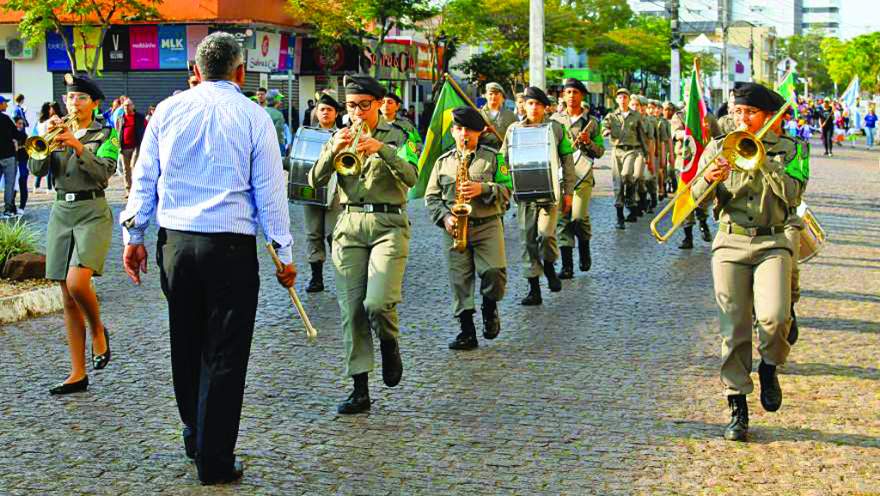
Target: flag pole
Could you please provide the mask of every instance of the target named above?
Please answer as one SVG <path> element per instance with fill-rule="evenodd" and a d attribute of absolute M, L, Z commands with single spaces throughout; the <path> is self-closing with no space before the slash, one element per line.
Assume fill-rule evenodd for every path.
<path fill-rule="evenodd" d="M 453 87 L 460 97 L 464 99 L 467 104 L 476 110 L 480 110 L 469 98 L 463 91 L 454 79 L 448 73 L 444 73 L 444 77 Z M 499 140 L 503 142 L 504 138 L 494 129 L 494 126 L 490 128 L 495 135 Z M 491 124 L 483 113 L 484 112 L 479 112 L 484 121 L 487 126 L 491 126 Z"/>

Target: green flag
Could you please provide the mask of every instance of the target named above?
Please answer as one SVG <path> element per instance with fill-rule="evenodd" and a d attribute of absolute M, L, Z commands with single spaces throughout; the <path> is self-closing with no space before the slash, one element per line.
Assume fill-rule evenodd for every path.
<path fill-rule="evenodd" d="M 795 119 L 799 118 L 796 89 L 796 79 L 793 72 L 789 71 L 782 81 L 777 87 L 777 92 L 787 101 L 791 101 L 793 113 Z"/>
<path fill-rule="evenodd" d="M 419 177 L 417 183 L 409 192 L 408 199 L 415 199 L 424 197 L 427 184 L 434 164 L 440 155 L 454 146 L 454 140 L 450 131 L 453 119 L 452 114 L 452 109 L 466 104 L 464 100 L 447 80 L 443 86 L 437 100 L 427 132 L 424 147 L 418 161 L 418 169 Z"/>

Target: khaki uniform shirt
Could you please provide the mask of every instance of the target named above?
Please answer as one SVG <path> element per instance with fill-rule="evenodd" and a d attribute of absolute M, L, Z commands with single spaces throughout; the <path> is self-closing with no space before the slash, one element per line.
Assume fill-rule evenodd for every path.
<path fill-rule="evenodd" d="M 646 124 L 642 116 L 637 112 L 631 111 L 627 112 L 626 117 L 619 109 L 606 116 L 603 122 L 603 135 L 610 137 L 611 142 L 614 147 L 624 146 L 631 147 L 640 147 L 647 156 L 648 151 L 648 145 L 649 137 Z"/>
<path fill-rule="evenodd" d="M 360 175 L 354 176 L 337 175 L 338 183 L 337 190 L 342 204 L 363 204 L 367 203 L 399 205 L 404 206 L 407 200 L 407 190 L 416 183 L 418 177 L 416 168 L 399 154 L 407 144 L 407 137 L 401 129 L 380 120 L 377 128 L 372 131 L 372 136 L 385 144 L 378 152 L 365 158 Z M 327 184 L 332 174 L 336 172 L 333 162 L 335 156 L 333 152 L 334 138 L 325 144 L 316 163 L 309 172 L 309 181 L 312 187 L 320 187 Z"/>
<path fill-rule="evenodd" d="M 499 135 L 505 137 L 509 126 L 517 121 L 517 117 L 513 112 L 502 107 L 493 120 L 488 105 L 484 105 L 480 110 L 485 117 L 487 121 L 491 123 L 496 129 Z M 486 131 L 481 136 L 479 140 L 479 145 L 486 145 L 497 150 L 500 149 L 502 143 L 495 134 L 490 131 Z"/>
<path fill-rule="evenodd" d="M 728 178 L 718 186 L 710 197 L 716 197 L 715 216 L 720 222 L 731 223 L 750 228 L 755 227 L 771 227 L 784 225 L 789 215 L 789 206 L 796 205 L 802 191 L 802 183 L 785 173 L 785 167 L 797 154 L 795 140 L 788 137 L 780 137 L 769 131 L 762 140 L 768 153 L 759 170 L 744 172 L 733 168 Z M 709 144 L 701 157 L 699 167 L 702 168 L 718 153 L 722 140 L 716 139 Z M 695 200 L 701 196 L 710 185 L 704 178 L 698 177 L 693 180 L 692 196 Z"/>
<path fill-rule="evenodd" d="M 544 121 L 549 122 L 557 144 L 557 151 L 562 168 L 562 195 L 572 195 L 577 179 L 575 174 L 572 156 L 573 150 L 572 144 L 568 137 L 568 133 L 562 124 L 554 120 Z M 500 152 L 503 157 L 506 164 L 509 164 L 509 152 L 508 148 L 512 131 L 517 128 L 535 124 L 526 119 L 513 123 L 508 128 Z"/>
<path fill-rule="evenodd" d="M 728 134 L 736 130 L 736 125 L 734 117 L 732 114 L 726 114 L 718 120 L 718 125 L 722 134 Z"/>
<path fill-rule="evenodd" d="M 472 207 L 471 217 L 476 219 L 502 215 L 511 193 L 509 186 L 495 181 L 500 168 L 507 169 L 495 149 L 479 146 L 475 151 L 468 169 L 469 180 L 482 183 L 482 192 L 480 196 L 472 199 L 469 203 Z M 440 156 L 433 167 L 426 189 L 425 202 L 434 223 L 442 227 L 444 222 L 444 217 L 451 212 L 451 207 L 455 202 L 457 173 L 461 160 L 461 154 L 457 149 L 452 149 Z M 507 177 L 507 170 L 502 170 L 502 176 Z"/>
<path fill-rule="evenodd" d="M 83 134 L 77 138 L 84 146 L 84 151 L 78 158 L 72 148 L 63 148 L 52 153 L 44 160 L 29 159 L 28 166 L 30 172 L 36 176 L 46 176 L 51 168 L 58 192 L 64 193 L 107 189 L 109 179 L 115 172 L 120 140 L 112 128 L 104 126 L 104 119 L 94 119 L 87 129 L 80 131 L 74 135 Z"/>

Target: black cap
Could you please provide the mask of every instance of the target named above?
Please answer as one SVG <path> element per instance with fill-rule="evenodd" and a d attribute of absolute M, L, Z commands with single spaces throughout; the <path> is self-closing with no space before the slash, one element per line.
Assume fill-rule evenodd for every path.
<path fill-rule="evenodd" d="M 331 106 L 337 109 L 337 112 L 341 107 L 339 104 L 334 98 L 327 94 L 323 92 L 317 100 L 317 104 L 323 104 Z"/>
<path fill-rule="evenodd" d="M 402 99 L 395 93 L 390 91 L 386 93 L 384 97 L 386 98 L 390 98 L 396 101 L 398 105 L 402 105 L 403 103 Z"/>
<path fill-rule="evenodd" d="M 550 101 L 546 94 L 538 87 L 531 86 L 526 89 L 524 93 L 524 97 L 526 101 L 531 99 L 536 100 L 542 104 L 546 106 L 552 105 Z"/>
<path fill-rule="evenodd" d="M 479 111 L 469 106 L 459 106 L 452 110 L 452 114 L 454 122 L 459 125 L 475 131 L 482 131 L 485 127 L 485 121 Z"/>
<path fill-rule="evenodd" d="M 734 103 L 738 105 L 746 105 L 770 112 L 775 112 L 784 105 L 785 101 L 779 94 L 757 83 L 744 83 L 739 87 L 734 89 Z"/>
<path fill-rule="evenodd" d="M 364 75 L 351 75 L 345 77 L 345 89 L 347 94 L 352 94 L 371 95 L 378 99 L 384 98 L 386 92 L 385 88 L 381 86 L 377 80 L 370 76 Z"/>
<path fill-rule="evenodd" d="M 573 88 L 579 90 L 583 95 L 587 95 L 588 91 L 584 84 L 580 81 L 576 79 L 572 78 L 567 78 L 564 82 L 563 88 Z"/>
<path fill-rule="evenodd" d="M 104 100 L 105 96 L 98 85 L 88 78 L 74 76 L 71 74 L 65 74 L 64 78 L 65 80 L 66 88 L 68 92 L 78 92 L 87 94 L 94 100 Z"/>

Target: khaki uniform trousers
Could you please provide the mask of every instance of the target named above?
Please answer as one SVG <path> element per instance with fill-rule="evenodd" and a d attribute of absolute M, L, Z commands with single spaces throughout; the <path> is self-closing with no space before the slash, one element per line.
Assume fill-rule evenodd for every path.
<path fill-rule="evenodd" d="M 336 206 L 328 207 L 307 204 L 303 205 L 304 223 L 305 223 L 308 261 L 310 263 L 324 262 L 326 258 L 325 241 L 332 244 L 332 235 L 336 222 L 341 210 L 337 202 Z"/>
<path fill-rule="evenodd" d="M 409 250 L 410 230 L 407 214 L 342 212 L 338 220 L 333 234 L 332 257 L 336 270 L 337 297 L 340 307 L 345 353 L 344 375 L 349 376 L 372 371 L 374 367 L 374 350 L 371 329 L 382 340 L 397 340 L 399 335 L 398 316 L 396 306 L 401 300 L 401 289 Z"/>
<path fill-rule="evenodd" d="M 576 230 L 579 229 L 584 233 L 586 240 L 590 240 L 592 232 L 589 209 L 593 188 L 595 184 L 595 180 L 592 171 L 590 171 L 587 178 L 583 180 L 574 192 L 571 211 L 569 214 L 560 216 L 559 222 L 557 226 L 557 233 L 558 243 L 560 247 L 575 247 L 576 241 Z"/>
<path fill-rule="evenodd" d="M 522 250 L 522 259 L 524 266 L 524 274 L 526 278 L 540 277 L 543 273 L 543 263 L 552 264 L 559 258 L 559 251 L 556 236 L 556 231 L 559 209 L 559 205 L 539 205 L 532 203 L 518 203 L 517 219 L 519 224 Z"/>
<path fill-rule="evenodd" d="M 640 148 L 626 149 L 618 147 L 614 147 L 612 154 L 612 166 L 613 180 L 615 191 L 615 207 L 635 205 L 635 187 L 636 179 L 641 177 L 644 164 L 644 157 L 643 152 Z"/>
<path fill-rule="evenodd" d="M 787 224 L 785 230 L 785 235 L 791 245 L 793 257 L 791 276 L 791 301 L 793 304 L 798 302 L 800 298 L 800 292 L 799 279 L 800 271 L 798 262 L 801 232 L 800 222 Z"/>
<path fill-rule="evenodd" d="M 503 226 L 499 216 L 493 220 L 476 226 L 472 225 L 468 227 L 467 249 L 463 252 L 452 250 L 453 238 L 444 229 L 444 246 L 447 256 L 449 278 L 453 296 L 453 306 L 454 314 L 457 318 L 462 312 L 475 309 L 474 287 L 476 274 L 480 279 L 480 292 L 482 297 L 500 301 L 505 295 L 507 279 Z"/>
<path fill-rule="evenodd" d="M 753 309 L 756 322 L 759 342 L 758 349 L 763 360 L 770 365 L 782 365 L 790 352 L 790 346 L 786 339 L 790 323 L 790 290 L 792 257 L 788 242 L 784 234 L 753 237 L 719 232 L 713 243 L 712 269 L 716 301 L 720 310 L 720 328 L 722 340 L 721 359 L 721 377 L 727 395 L 748 394 L 753 391 L 753 384 L 750 374 L 752 370 L 752 353 Z"/>

